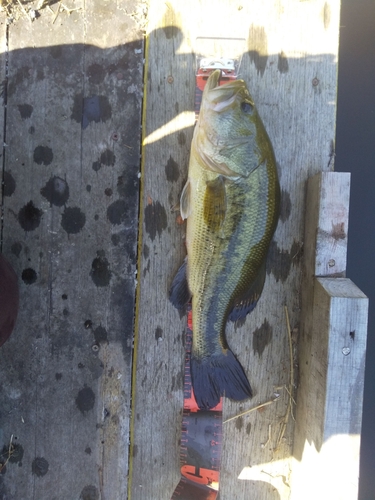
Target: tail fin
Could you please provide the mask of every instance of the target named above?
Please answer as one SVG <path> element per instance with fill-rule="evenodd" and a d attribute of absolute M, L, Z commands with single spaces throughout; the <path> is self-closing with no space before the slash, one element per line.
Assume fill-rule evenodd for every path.
<path fill-rule="evenodd" d="M 243 368 L 229 349 L 224 353 L 203 358 L 196 358 L 192 352 L 190 364 L 192 382 L 195 398 L 199 408 L 208 410 L 216 406 L 219 403 L 221 395 L 237 401 L 240 401 L 252 397 L 252 391 Z"/>

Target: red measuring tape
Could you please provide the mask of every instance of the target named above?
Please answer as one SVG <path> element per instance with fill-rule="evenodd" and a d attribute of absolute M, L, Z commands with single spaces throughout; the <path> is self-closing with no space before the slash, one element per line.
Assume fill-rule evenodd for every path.
<path fill-rule="evenodd" d="M 190 361 L 192 341 L 192 318 L 191 303 L 187 308 L 187 324 L 185 344 L 185 354 L 184 398 L 180 453 L 181 478 L 170 500 L 216 500 L 218 495 L 222 444 L 222 398 L 217 406 L 209 410 L 200 410 L 196 402 L 192 386 L 190 370 Z M 222 73 L 219 84 L 221 85 L 237 78 L 237 74 L 233 60 L 220 58 L 221 59 L 202 59 L 196 76 L 195 107 L 196 119 L 198 116 L 204 88 L 210 74 L 217 69 L 221 69 Z"/>
<path fill-rule="evenodd" d="M 190 371 L 190 362 L 192 339 L 192 314 L 190 303 L 188 309 L 188 317 L 185 344 L 185 353 L 184 402 L 180 451 L 181 479 L 172 496 L 172 500 L 215 500 L 218 494 L 222 439 L 222 398 L 217 406 L 210 410 L 200 410 L 196 402 L 192 386 Z"/>

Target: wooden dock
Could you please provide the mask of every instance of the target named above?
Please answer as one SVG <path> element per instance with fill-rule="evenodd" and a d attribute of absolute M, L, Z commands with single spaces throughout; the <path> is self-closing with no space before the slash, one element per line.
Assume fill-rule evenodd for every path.
<path fill-rule="evenodd" d="M 16 328 L 10 340 L 0 350 L 0 445 L 1 449 L 0 500 L 169 500 L 180 478 L 179 453 L 183 397 L 184 340 L 186 321 L 168 302 L 167 293 L 174 275 L 185 255 L 185 228 L 174 209 L 186 179 L 194 119 L 195 56 L 198 37 L 243 38 L 241 75 L 247 82 L 275 149 L 282 191 L 281 217 L 270 251 L 265 288 L 259 304 L 241 327 L 227 325 L 228 342 L 244 367 L 256 395 L 242 404 L 224 400 L 224 420 L 271 400 L 268 405 L 224 424 L 220 500 L 279 500 L 308 498 L 302 488 L 308 488 L 311 498 L 355 500 L 357 491 L 367 309 L 367 299 L 345 276 L 349 178 L 333 175 L 336 108 L 339 0 L 261 2 L 193 1 L 114 2 L 109 0 L 36 2 L 8 5 L 1 17 L 0 79 L 4 82 L 4 112 L 0 118 L 4 131 L 2 216 L 2 249 L 19 275 L 21 306 Z M 322 483 L 310 471 L 324 472 L 320 458 L 331 465 L 338 448 L 345 458 L 335 470 L 333 489 L 326 496 L 316 488 Z"/>

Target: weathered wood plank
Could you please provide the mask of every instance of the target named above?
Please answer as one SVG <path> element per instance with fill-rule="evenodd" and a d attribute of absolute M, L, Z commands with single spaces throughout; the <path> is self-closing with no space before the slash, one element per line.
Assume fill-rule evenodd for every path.
<path fill-rule="evenodd" d="M 306 230 L 304 259 L 306 272 L 311 276 L 345 276 L 346 266 L 348 222 L 349 218 L 350 173 L 322 172 L 312 177 L 308 182 L 306 221 Z"/>
<path fill-rule="evenodd" d="M 347 278 L 314 278 L 318 274 L 345 276 L 346 264 L 346 236 L 348 227 L 350 174 L 323 172 L 311 178 L 308 182 L 305 239 L 304 277 L 302 291 L 301 337 L 299 343 L 300 382 L 298 388 L 294 449 L 291 498 L 314 498 L 318 495 L 324 498 L 356 499 L 358 494 L 359 453 L 363 395 L 365 352 L 366 346 L 368 298 Z M 319 485 L 309 481 L 312 475 L 319 478 Z"/>
<path fill-rule="evenodd" d="M 358 496 L 360 437 L 362 414 L 365 360 L 367 331 L 368 299 L 348 278 L 319 278 L 315 280 L 312 317 L 313 327 L 310 333 L 309 348 L 301 362 L 301 380 L 299 393 L 305 392 L 304 406 L 299 398 L 298 405 L 295 444 L 295 452 L 296 460 L 293 465 L 291 498 L 321 499 L 355 500 Z M 312 477 L 319 478 L 319 481 L 311 481 Z"/>
<path fill-rule="evenodd" d="M 225 425 L 220 490 L 221 499 L 288 499 L 293 435 L 293 420 L 289 418 L 283 438 L 278 444 L 278 437 L 287 410 L 290 358 L 284 311 L 284 305 L 288 306 L 294 337 L 298 332 L 300 317 L 300 286 L 306 180 L 311 174 L 332 168 L 331 158 L 335 131 L 335 120 L 339 2 L 251 2 L 237 6 L 230 2 L 184 2 L 176 0 L 172 3 L 152 2 L 149 18 L 149 40 L 143 181 L 139 277 L 136 380 L 133 443 L 132 499 L 156 498 L 168 500 L 179 479 L 179 441 L 182 409 L 183 345 L 185 322 L 167 301 L 167 293 L 170 283 L 184 256 L 184 227 L 176 223 L 177 214 L 169 210 L 177 201 L 186 177 L 193 122 L 195 62 L 192 53 L 199 50 L 195 39 L 200 36 L 242 37 L 246 40 L 240 75 L 247 81 L 273 143 L 279 167 L 282 190 L 282 210 L 280 222 L 271 246 L 267 281 L 259 305 L 241 328 L 227 327 L 228 342 L 245 368 L 255 392 L 254 399 L 241 405 L 225 401 L 224 415 L 228 417 L 268 400 L 278 391 L 280 396 L 277 402 Z M 248 481 L 237 478 L 248 465 L 259 474 L 247 476 Z"/>
<path fill-rule="evenodd" d="M 8 446 L 11 435 L 17 451 L 0 480 L 0 496 L 6 498 L 71 500 L 81 498 L 127 498 L 128 449 L 138 206 L 138 185 L 143 55 L 143 38 L 133 2 L 67 1 L 63 4 L 75 9 L 69 16 L 59 3 L 51 5 L 54 15 L 45 7 L 33 24 L 23 16 L 10 27 L 6 171 L 14 180 L 14 192 L 4 199 L 4 251 L 20 276 L 21 308 L 16 329 L 11 339 L 0 351 L 1 396 L 0 407 L 1 449 Z"/>

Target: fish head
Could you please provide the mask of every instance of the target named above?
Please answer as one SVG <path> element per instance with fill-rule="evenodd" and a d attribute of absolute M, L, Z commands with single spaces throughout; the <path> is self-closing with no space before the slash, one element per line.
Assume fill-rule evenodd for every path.
<path fill-rule="evenodd" d="M 244 81 L 239 79 L 219 86 L 221 71 L 216 69 L 208 79 L 203 94 L 199 117 L 194 135 L 193 145 L 203 167 L 228 177 L 246 177 L 262 162 L 272 146 L 259 116 L 253 100 Z"/>

